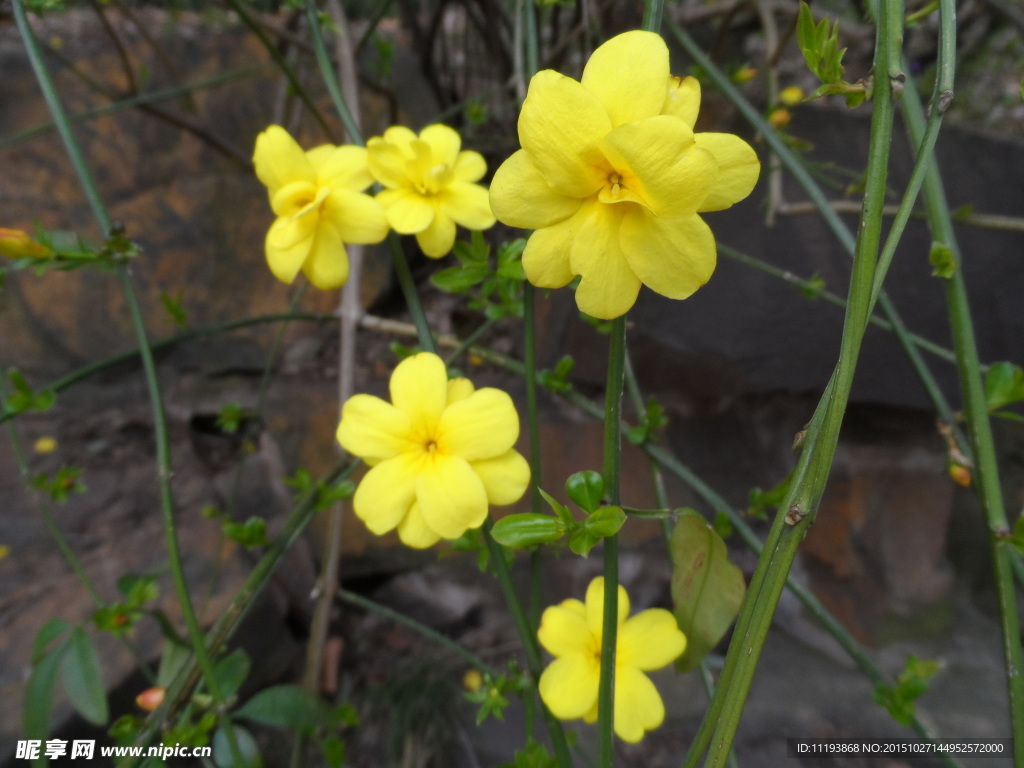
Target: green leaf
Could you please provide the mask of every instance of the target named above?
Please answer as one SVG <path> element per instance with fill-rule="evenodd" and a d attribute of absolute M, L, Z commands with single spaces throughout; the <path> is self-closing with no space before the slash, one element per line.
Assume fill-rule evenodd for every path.
<path fill-rule="evenodd" d="M 72 624 L 61 618 L 54 618 L 47 621 L 39 631 L 36 636 L 33 643 L 31 660 L 33 664 L 38 664 L 49 650 L 49 646 L 59 637 L 73 628 Z"/>
<path fill-rule="evenodd" d="M 569 547 L 572 552 L 583 557 L 587 557 L 591 549 L 600 541 L 602 537 L 592 534 L 584 525 L 579 525 L 569 534 Z"/>
<path fill-rule="evenodd" d="M 992 365 L 987 372 L 985 381 L 986 401 L 990 411 L 994 411 L 1013 403 L 1024 400 L 1024 370 L 1010 362 L 999 362 Z"/>
<path fill-rule="evenodd" d="M 61 679 L 69 700 L 77 712 L 88 721 L 98 725 L 105 724 L 109 718 L 109 713 L 105 689 L 100 668 L 99 658 L 91 638 L 79 628 L 72 632 L 61 666 Z"/>
<path fill-rule="evenodd" d="M 910 655 L 906 661 L 904 669 L 899 675 L 895 686 L 876 685 L 874 694 L 876 702 L 887 709 L 892 717 L 899 723 L 910 726 L 916 711 L 914 701 L 927 691 L 929 680 L 940 670 L 940 665 L 937 661 L 922 659 Z"/>
<path fill-rule="evenodd" d="M 430 280 L 433 285 L 443 291 L 453 293 L 462 293 L 479 284 L 490 275 L 489 265 L 485 264 L 472 264 L 462 267 L 458 266 L 447 268 L 430 276 Z"/>
<path fill-rule="evenodd" d="M 34 666 L 25 688 L 23 714 L 23 726 L 26 738 L 38 740 L 48 738 L 56 681 L 66 647 L 61 646 Z"/>
<path fill-rule="evenodd" d="M 627 519 L 625 512 L 619 506 L 605 506 L 599 508 L 586 518 L 583 525 L 588 534 L 601 538 L 606 538 L 617 534 Z"/>
<path fill-rule="evenodd" d="M 336 718 L 328 705 L 309 691 L 294 685 L 279 685 L 265 689 L 254 696 L 243 706 L 236 711 L 235 716 L 248 719 L 264 725 L 281 728 L 293 728 L 306 732 L 312 731 L 319 727 L 330 728 L 334 726 Z"/>
<path fill-rule="evenodd" d="M 186 312 L 182 304 L 182 291 L 178 289 L 173 296 L 161 289 L 160 294 L 161 302 L 170 322 L 176 326 L 183 329 L 187 329 L 187 317 Z"/>
<path fill-rule="evenodd" d="M 251 666 L 249 658 L 245 651 L 239 648 L 218 661 L 214 668 L 214 676 L 218 683 L 224 697 L 230 697 L 237 692 L 248 676 Z"/>
<path fill-rule="evenodd" d="M 213 758 L 219 768 L 262 768 L 263 762 L 257 742 L 251 733 L 243 727 L 234 724 L 232 728 L 238 750 L 243 760 L 241 764 L 236 763 L 235 756 L 224 728 L 217 728 L 212 737 Z"/>
<path fill-rule="evenodd" d="M 697 512 L 686 510 L 680 517 L 673 531 L 670 542 L 673 563 L 672 592 L 675 605 L 674 612 L 680 627 L 687 638 L 686 650 L 676 663 L 679 670 L 684 672 L 695 668 L 720 640 L 738 613 L 745 591 L 744 579 L 739 569 L 729 561 L 725 543 Z"/>
<path fill-rule="evenodd" d="M 156 685 L 165 688 L 171 685 L 174 679 L 191 657 L 191 648 L 177 639 L 169 620 L 167 623 L 175 639 L 169 639 L 165 629 L 164 634 L 165 640 L 157 673 Z"/>
<path fill-rule="evenodd" d="M 575 519 L 568 508 L 542 489 L 538 489 L 541 496 L 558 516 L 567 527 L 576 524 Z"/>
<path fill-rule="evenodd" d="M 537 545 L 558 540 L 562 537 L 565 531 L 565 524 L 558 518 L 543 514 L 531 513 L 522 513 L 509 515 L 498 520 L 493 526 L 491 534 L 495 541 L 505 546 L 519 548 Z"/>
<path fill-rule="evenodd" d="M 929 254 L 929 260 L 933 268 L 932 275 L 938 277 L 945 279 L 951 278 L 954 274 L 958 265 L 951 249 L 946 245 L 942 243 L 934 242 L 931 247 Z"/>
<path fill-rule="evenodd" d="M 565 485 L 566 492 L 570 499 L 586 512 L 594 513 L 601 504 L 604 488 L 602 476 L 597 471 L 587 470 L 575 473 L 568 478 Z"/>
<path fill-rule="evenodd" d="M 344 765 L 346 758 L 346 747 L 345 742 L 338 736 L 333 734 L 323 740 L 320 745 L 327 765 L 331 768 L 340 768 Z"/>
<path fill-rule="evenodd" d="M 816 52 L 818 47 L 816 33 L 816 29 L 811 11 L 807 2 L 801 2 L 798 14 L 797 25 L 797 39 L 798 45 L 810 69 L 816 72 L 817 61 Z"/>

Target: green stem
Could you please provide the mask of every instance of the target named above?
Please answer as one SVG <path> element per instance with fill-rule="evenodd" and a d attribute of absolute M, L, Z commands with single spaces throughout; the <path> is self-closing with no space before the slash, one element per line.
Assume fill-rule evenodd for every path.
<path fill-rule="evenodd" d="M 173 498 L 170 487 L 171 470 L 169 437 L 154 360 L 135 291 L 126 266 L 119 263 L 116 272 L 126 300 L 140 350 L 154 423 L 158 487 L 170 568 L 176 594 L 185 620 L 193 650 L 203 671 L 206 684 L 218 705 L 222 705 L 224 699 L 215 675 L 212 661 L 206 652 L 202 632 L 192 604 L 178 542 Z M 38 43 L 28 23 L 21 0 L 14 0 L 13 7 L 17 23 L 39 84 L 101 231 L 107 236 L 111 230 L 111 221 L 84 157 L 72 133 L 64 109 L 42 57 Z M 220 718 L 237 764 L 244 764 L 234 733 L 225 714 Z"/>
<path fill-rule="evenodd" d="M 291 90 L 298 96 L 329 139 L 334 142 L 335 138 L 331 128 L 315 103 L 301 83 L 276 45 L 269 38 L 261 25 L 255 22 L 240 0 L 224 0 L 234 10 L 245 25 L 254 33 L 289 83 Z"/>
<path fill-rule="evenodd" d="M 483 533 L 494 572 L 523 646 L 528 670 L 535 686 L 541 675 L 543 663 L 538 639 L 523 609 L 512 581 L 508 565 L 505 559 L 505 549 L 491 537 L 492 522 L 489 518 L 484 522 Z M 565 734 L 560 721 L 544 705 L 542 709 L 547 727 L 555 752 L 555 756 L 560 768 L 571 768 L 572 763 Z"/>
<path fill-rule="evenodd" d="M 925 201 L 933 239 L 950 249 L 958 266 L 946 283 L 947 300 L 968 429 L 974 454 L 976 483 L 991 538 L 1006 668 L 1011 727 L 1013 731 L 1015 764 L 1024 765 L 1024 667 L 1011 560 L 1012 554 L 1007 537 L 1009 529 L 1000 482 L 995 445 L 993 438 L 965 281 L 962 268 L 963 258 L 957 242 L 938 165 L 931 163 L 924 184 Z M 907 95 L 903 102 L 903 114 L 913 141 L 920 145 L 927 131 L 920 99 L 912 82 L 907 82 Z M 943 0 L 940 4 L 940 23 L 944 39 L 955 27 L 953 0 Z M 948 89 L 941 95 L 933 96 L 932 117 L 952 100 L 952 90 Z"/>
<path fill-rule="evenodd" d="M 389 232 L 387 238 L 397 279 L 416 328 L 419 345 L 426 351 L 436 353 L 437 347 L 421 304 L 416 286 L 401 243 L 397 236 L 393 232 Z"/>
<path fill-rule="evenodd" d="M 600 767 L 611 768 L 614 761 L 614 709 L 616 652 L 618 624 L 618 535 L 604 539 L 604 591 L 603 626 L 601 644 L 601 668 L 598 701 L 598 714 L 600 749 Z M 604 418 L 604 436 L 603 475 L 605 497 L 608 504 L 617 505 L 620 501 L 621 439 L 621 404 L 623 392 L 626 354 L 626 320 L 624 315 L 612 321 L 610 340 Z"/>
<path fill-rule="evenodd" d="M 349 140 L 353 143 L 361 146 L 365 144 L 361 131 L 343 95 L 331 64 L 322 35 L 316 3 L 311 1 L 306 4 L 306 14 L 315 53 L 320 72 L 324 80 L 335 107 L 349 136 Z"/>

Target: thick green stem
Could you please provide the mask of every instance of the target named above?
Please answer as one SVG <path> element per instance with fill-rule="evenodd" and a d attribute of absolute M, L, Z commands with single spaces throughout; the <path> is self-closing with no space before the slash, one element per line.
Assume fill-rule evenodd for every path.
<path fill-rule="evenodd" d="M 391 251 L 393 264 L 398 281 L 417 332 L 417 336 L 420 347 L 429 352 L 436 352 L 436 344 L 420 301 L 417 289 L 400 241 L 394 233 L 388 233 L 387 240 Z"/>
<path fill-rule="evenodd" d="M 924 183 L 925 203 L 934 240 L 948 248 L 953 254 L 957 267 L 946 283 L 947 300 L 968 429 L 974 455 L 976 483 L 991 538 L 1006 668 L 1011 727 L 1013 732 L 1015 764 L 1024 765 L 1024 666 L 1011 560 L 1013 556 L 1008 540 L 1008 524 L 999 476 L 998 464 L 965 282 L 962 268 L 963 258 L 958 246 L 938 166 L 933 162 L 929 167 Z M 903 114 L 913 142 L 920 145 L 927 136 L 924 113 L 914 83 L 908 83 L 907 94 L 903 102 Z M 940 21 L 944 37 L 955 28 L 955 10 L 952 0 L 943 0 L 940 4 Z M 932 117 L 951 103 L 952 88 L 932 97 Z"/>
<path fill-rule="evenodd" d="M 616 654 L 618 623 L 618 546 L 617 535 L 604 539 L 604 591 L 603 624 L 601 644 L 601 669 L 598 702 L 598 713 L 600 748 L 600 766 L 610 768 L 614 761 L 614 703 Z M 608 504 L 617 505 L 620 501 L 621 438 L 621 404 L 623 392 L 625 368 L 626 326 L 625 315 L 612 321 L 605 400 L 603 474 L 605 498 Z"/>

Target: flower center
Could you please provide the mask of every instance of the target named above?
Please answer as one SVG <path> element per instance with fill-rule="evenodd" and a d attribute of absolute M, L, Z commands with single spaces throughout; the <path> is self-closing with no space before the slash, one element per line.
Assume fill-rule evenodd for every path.
<path fill-rule="evenodd" d="M 437 442 L 434 440 L 429 440 L 425 445 L 425 452 L 432 454 L 437 450 Z"/>
<path fill-rule="evenodd" d="M 622 176 L 617 172 L 612 171 L 608 178 L 611 194 L 614 196 L 619 196 L 622 182 Z"/>

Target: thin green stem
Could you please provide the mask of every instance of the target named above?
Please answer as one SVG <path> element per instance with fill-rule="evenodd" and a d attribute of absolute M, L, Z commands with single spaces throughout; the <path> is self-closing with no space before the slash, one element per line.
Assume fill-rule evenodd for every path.
<path fill-rule="evenodd" d="M 274 42 L 270 39 L 261 25 L 256 23 L 241 0 L 225 0 L 226 4 L 232 8 L 242 21 L 257 37 L 281 72 L 287 79 L 292 90 L 304 104 L 329 139 L 333 142 L 335 138 L 332 129 L 307 91 L 300 82 L 289 64 Z"/>
<path fill-rule="evenodd" d="M 488 318 L 461 341 L 457 347 L 451 352 L 445 360 L 446 366 L 452 366 L 460 358 L 489 331 L 500 321 L 495 318 Z"/>
<path fill-rule="evenodd" d="M 951 251 L 958 266 L 946 282 L 947 300 L 968 429 L 974 454 L 976 483 L 991 538 L 1003 642 L 1015 759 L 1016 765 L 1024 765 L 1024 665 L 1011 560 L 1012 549 L 1008 541 L 1009 526 L 1001 487 L 996 453 L 962 265 L 963 258 L 958 245 L 938 165 L 931 163 L 924 184 L 925 202 L 933 239 Z M 927 133 L 924 113 L 913 83 L 908 82 L 903 105 L 903 114 L 913 142 L 920 145 Z M 955 28 L 955 9 L 952 0 L 941 0 L 940 5 L 940 25 L 943 36 L 952 35 Z M 952 88 L 932 98 L 932 118 L 952 101 Z"/>
<path fill-rule="evenodd" d="M 338 597 L 343 601 L 380 615 L 398 624 L 408 627 L 420 635 L 445 648 L 461 658 L 474 668 L 493 677 L 499 677 L 498 671 L 479 657 L 440 633 L 408 616 L 358 594 L 342 588 L 338 592 Z"/>
<path fill-rule="evenodd" d="M 520 638 L 526 658 L 527 667 L 535 686 L 540 677 L 543 665 L 539 643 L 516 592 L 505 556 L 505 549 L 491 537 L 492 522 L 489 518 L 484 523 L 483 532 L 492 567 Z M 542 709 L 547 727 L 555 752 L 555 756 L 560 768 L 571 768 L 572 763 L 565 734 L 560 721 L 543 705 Z"/>
<path fill-rule="evenodd" d="M 618 623 L 618 546 L 617 535 L 604 539 L 603 549 L 604 597 L 601 648 L 601 669 L 598 699 L 598 715 L 601 768 L 611 768 L 614 762 L 614 705 L 616 654 Z M 621 443 L 621 410 L 626 360 L 626 320 L 624 315 L 613 320 L 611 328 L 605 401 L 603 470 L 604 490 L 607 503 L 617 506 L 620 500 Z"/>
<path fill-rule="evenodd" d="M 206 684 L 219 706 L 224 699 L 214 672 L 212 660 L 206 652 L 201 628 L 193 608 L 178 541 L 173 498 L 170 487 L 171 470 L 169 437 L 155 363 L 135 291 L 127 267 L 121 263 L 116 270 L 126 301 L 139 346 L 154 423 L 158 487 L 170 568 L 176 594 L 185 620 L 193 650 L 203 671 Z M 15 0 L 13 6 L 17 23 L 39 84 L 101 231 L 106 235 L 111 232 L 111 220 L 80 148 L 72 133 L 64 109 L 42 57 L 38 43 L 28 23 L 21 0 Z M 221 719 L 237 764 L 244 764 L 233 731 L 225 714 Z"/>
<path fill-rule="evenodd" d="M 349 136 L 349 141 L 360 146 L 365 144 L 361 131 L 344 97 L 331 63 L 324 41 L 320 26 L 320 21 L 316 4 L 312 0 L 306 4 L 306 16 L 320 73 L 324 80 L 335 107 Z"/>
<path fill-rule="evenodd" d="M 389 232 L 387 239 L 390 249 L 395 273 L 417 332 L 417 336 L 420 347 L 429 352 L 436 352 L 437 347 L 421 304 L 416 286 L 401 243 L 397 236 L 393 232 Z"/>

